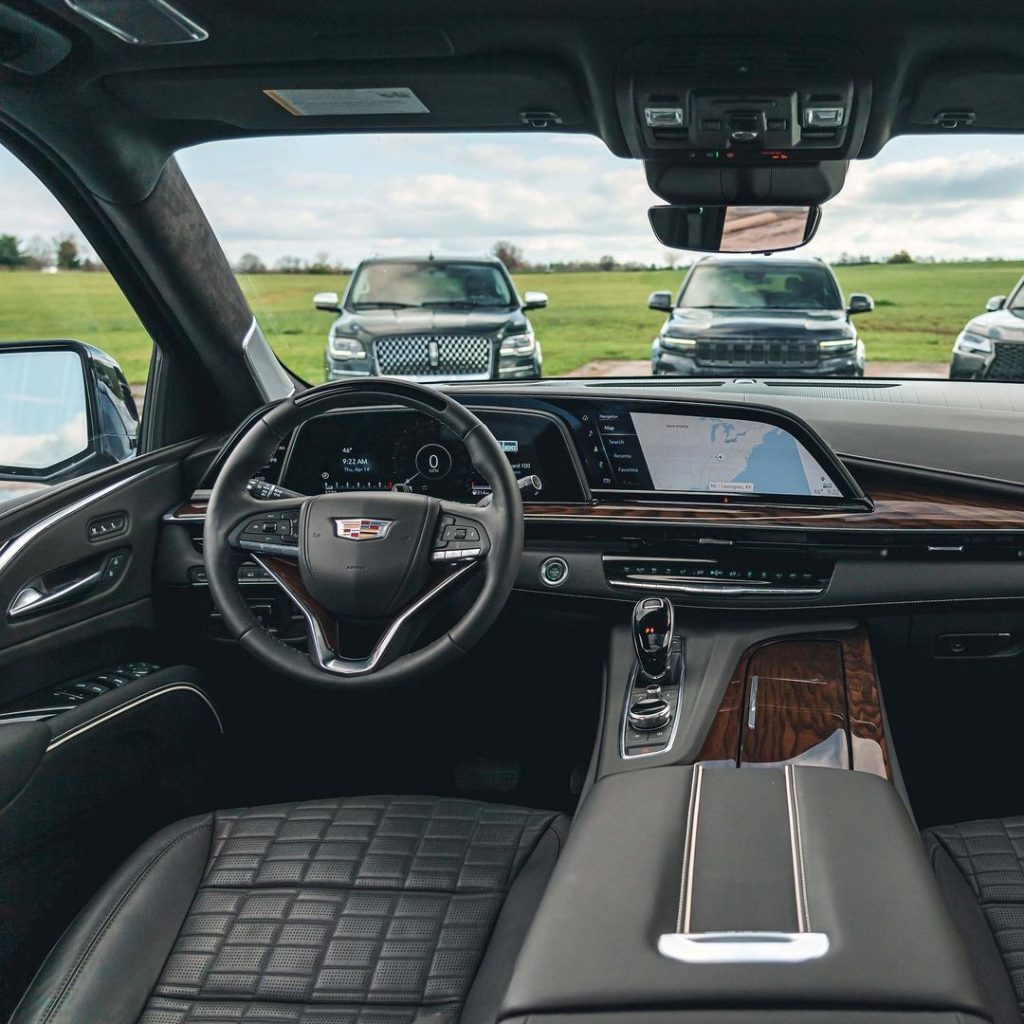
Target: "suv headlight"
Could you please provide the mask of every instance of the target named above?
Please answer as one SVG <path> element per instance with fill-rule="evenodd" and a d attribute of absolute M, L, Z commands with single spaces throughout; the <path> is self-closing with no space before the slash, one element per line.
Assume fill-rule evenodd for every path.
<path fill-rule="evenodd" d="M 536 349 L 536 341 L 534 332 L 529 330 L 524 332 L 506 336 L 502 341 L 500 349 L 500 357 L 522 357 L 532 355 Z"/>
<path fill-rule="evenodd" d="M 695 352 L 697 343 L 696 339 L 676 337 L 669 335 L 661 335 L 660 342 L 662 347 L 669 350 L 690 353 Z"/>
<path fill-rule="evenodd" d="M 957 338 L 954 348 L 957 352 L 965 354 L 989 354 L 993 351 L 991 339 L 976 333 L 964 330 Z"/>
<path fill-rule="evenodd" d="M 856 339 L 836 339 L 821 341 L 818 343 L 820 352 L 824 354 L 839 354 L 847 352 L 853 352 L 856 348 Z"/>
<path fill-rule="evenodd" d="M 358 339 L 350 336 L 340 335 L 331 333 L 329 340 L 329 350 L 332 357 L 342 360 L 365 359 L 367 354 L 362 342 Z"/>

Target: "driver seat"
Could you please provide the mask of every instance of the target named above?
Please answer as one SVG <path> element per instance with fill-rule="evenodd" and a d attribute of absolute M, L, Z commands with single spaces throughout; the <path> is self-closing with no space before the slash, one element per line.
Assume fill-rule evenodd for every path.
<path fill-rule="evenodd" d="M 462 800 L 412 796 L 392 796 L 318 801 L 218 812 L 188 819 L 162 830 L 134 853 L 86 906 L 49 955 L 11 1018 L 11 1024 L 220 1024 L 257 1021 L 278 1024 L 481 1024 L 494 1021 L 516 956 L 567 833 L 568 818 L 555 813 Z"/>

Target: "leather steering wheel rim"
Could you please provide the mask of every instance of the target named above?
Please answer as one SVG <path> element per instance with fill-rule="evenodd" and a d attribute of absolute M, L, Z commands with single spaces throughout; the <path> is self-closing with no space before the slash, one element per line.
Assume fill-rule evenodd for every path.
<path fill-rule="evenodd" d="M 473 413 L 441 391 L 404 381 L 381 378 L 330 382 L 284 400 L 266 411 L 236 442 L 214 484 L 209 501 L 204 528 L 204 557 L 211 594 L 229 635 L 260 662 L 275 671 L 315 686 L 359 690 L 403 684 L 442 668 L 470 649 L 487 631 L 505 605 L 517 573 L 523 545 L 523 515 L 519 488 L 509 461 L 493 435 Z M 466 614 L 451 628 L 425 646 L 390 659 L 382 658 L 367 670 L 337 671 L 313 662 L 313 646 L 317 643 L 309 610 L 277 573 L 272 573 L 303 612 L 311 629 L 309 656 L 271 635 L 254 617 L 243 600 L 236 578 L 241 553 L 228 541 L 243 522 L 289 503 L 257 500 L 247 492 L 248 483 L 274 450 L 300 425 L 315 417 L 359 405 L 364 399 L 384 400 L 425 414 L 449 428 L 467 448 L 471 460 L 492 486 L 492 501 L 487 507 L 451 502 L 437 504 L 466 509 L 486 529 L 487 551 L 477 564 L 483 570 L 483 584 Z M 463 565 L 455 575 L 480 573 Z"/>

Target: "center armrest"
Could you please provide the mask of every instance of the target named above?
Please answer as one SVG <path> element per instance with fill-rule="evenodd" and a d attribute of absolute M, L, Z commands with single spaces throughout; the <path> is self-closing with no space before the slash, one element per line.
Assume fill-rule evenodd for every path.
<path fill-rule="evenodd" d="M 555 1011 L 706 1007 L 807 1007 L 875 1010 L 912 1008 L 985 1014 L 985 1006 L 958 934 L 945 909 L 915 828 L 891 784 L 874 776 L 842 770 L 792 767 L 756 770 L 695 767 L 660 768 L 609 776 L 597 783 L 585 801 L 519 957 L 504 1008 L 503 1017 Z"/>

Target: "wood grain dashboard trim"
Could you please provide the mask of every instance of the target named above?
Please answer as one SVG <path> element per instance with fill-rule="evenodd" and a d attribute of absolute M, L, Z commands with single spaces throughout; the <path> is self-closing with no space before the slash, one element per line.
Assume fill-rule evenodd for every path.
<path fill-rule="evenodd" d="M 892 779 L 891 763 L 881 707 L 880 691 L 868 634 L 862 627 L 850 632 L 764 640 L 745 651 L 733 672 L 697 760 L 746 768 L 802 763 L 854 769 Z"/>
<path fill-rule="evenodd" d="M 1024 531 L 1024 494 L 1019 500 L 1007 495 L 916 480 L 899 486 L 878 482 L 869 493 L 874 506 L 871 510 L 774 504 L 724 503 L 712 505 L 704 503 L 616 501 L 569 504 L 530 502 L 523 507 L 527 523 L 573 522 L 597 525 L 618 523 L 717 527 L 722 526 L 872 531 L 891 530 Z M 195 498 L 183 503 L 166 518 L 172 521 L 200 521 L 205 517 L 206 500 Z"/>
<path fill-rule="evenodd" d="M 871 496 L 874 506 L 871 511 L 773 505 L 706 505 L 607 503 L 585 506 L 531 504 L 526 511 L 527 521 L 569 521 L 596 524 L 622 522 L 634 524 L 730 526 L 846 530 L 949 530 L 966 531 L 989 530 L 1024 530 L 1024 498 L 1017 502 L 1005 497 L 977 493 L 967 494 L 937 489 L 908 489 L 876 489 Z"/>

